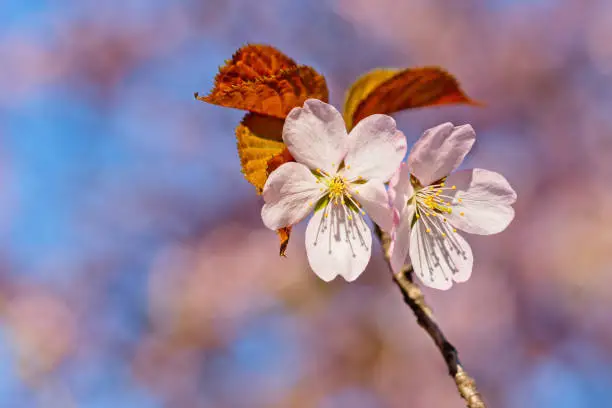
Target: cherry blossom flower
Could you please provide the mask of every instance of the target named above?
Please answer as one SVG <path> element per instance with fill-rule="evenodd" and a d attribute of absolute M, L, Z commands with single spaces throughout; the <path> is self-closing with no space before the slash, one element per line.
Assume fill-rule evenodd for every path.
<path fill-rule="evenodd" d="M 310 99 L 305 102 L 303 108 L 294 108 L 287 116 L 283 130 L 283 141 L 296 161 L 283 164 L 269 175 L 263 191 L 264 205 L 262 209 L 262 218 L 266 227 L 274 230 L 296 224 L 314 211 L 306 230 L 306 251 L 311 268 L 323 281 L 329 281 L 340 275 L 348 281 L 353 281 L 362 273 L 369 261 L 371 253 L 372 234 L 363 217 L 366 214 L 385 231 L 391 231 L 393 224 L 393 215 L 384 183 L 388 181 L 397 169 L 405 155 L 407 149 L 405 135 L 397 130 L 394 119 L 386 115 L 372 115 L 359 122 L 348 135 L 342 116 L 334 107 L 319 100 Z"/>
<path fill-rule="evenodd" d="M 454 126 L 450 123 L 445 123 L 426 131 L 413 147 L 407 159 L 392 178 L 389 185 L 389 193 L 395 215 L 391 249 L 391 264 L 394 272 L 399 272 L 407 261 L 408 255 L 416 274 L 426 286 L 443 290 L 449 289 L 456 282 L 468 281 L 472 271 L 473 261 L 472 249 L 462 236 L 457 233 L 458 229 L 468 233 L 484 235 L 499 233 L 507 227 L 514 217 L 514 211 L 511 206 L 516 200 L 516 193 L 502 175 L 488 170 L 474 169 L 451 172 L 457 168 L 471 148 L 475 140 L 475 132 L 470 125 Z"/>

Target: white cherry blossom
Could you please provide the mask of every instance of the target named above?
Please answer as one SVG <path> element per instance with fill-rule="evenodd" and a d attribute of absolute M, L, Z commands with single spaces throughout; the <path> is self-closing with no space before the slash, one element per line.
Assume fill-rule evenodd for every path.
<path fill-rule="evenodd" d="M 443 290 L 449 289 L 456 282 L 465 282 L 472 274 L 473 256 L 470 246 L 456 230 L 461 230 L 468 233 L 484 235 L 499 233 L 507 227 L 514 217 L 514 211 L 511 205 L 516 201 L 516 193 L 501 174 L 481 169 L 464 170 L 451 173 L 457 168 L 471 148 L 475 140 L 475 133 L 470 125 L 454 126 L 450 123 L 444 123 L 425 132 L 412 148 L 406 163 L 403 163 L 390 182 L 389 193 L 395 213 L 391 250 L 391 263 L 393 271 L 398 273 L 409 259 L 416 274 L 426 286 Z"/>
<path fill-rule="evenodd" d="M 305 102 L 303 108 L 294 108 L 287 117 L 283 129 L 283 141 L 296 161 L 283 164 L 269 175 L 263 191 L 264 205 L 262 209 L 262 218 L 265 225 L 274 230 L 296 224 L 314 211 L 306 230 L 306 249 L 310 266 L 321 279 L 329 281 L 340 275 L 349 282 L 355 280 L 367 266 L 371 254 L 372 234 L 364 219 L 365 213 L 385 231 L 391 231 L 393 217 L 384 183 L 390 179 L 400 164 L 407 150 L 405 137 L 396 127 L 395 121 L 390 116 L 378 114 L 362 119 L 348 135 L 342 116 L 334 107 L 319 100 L 310 99 Z"/>

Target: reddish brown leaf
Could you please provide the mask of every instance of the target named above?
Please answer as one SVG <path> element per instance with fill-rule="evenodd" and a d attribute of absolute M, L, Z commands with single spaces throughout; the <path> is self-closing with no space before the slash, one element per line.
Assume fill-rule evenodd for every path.
<path fill-rule="evenodd" d="M 371 71 L 360 78 L 354 83 L 347 95 L 344 107 L 344 116 L 349 130 L 353 127 L 362 119 L 373 114 L 379 113 L 390 114 L 401 110 L 421 107 L 460 103 L 478 105 L 478 103 L 472 100 L 464 93 L 455 77 L 438 67 L 425 67 L 400 70 L 390 69 L 379 69 Z"/>
<path fill-rule="evenodd" d="M 277 154 L 270 159 L 267 164 L 267 173 L 269 174 L 283 164 L 295 160 L 287 148 L 286 147 L 283 151 Z"/>
<path fill-rule="evenodd" d="M 279 251 L 280 256 L 286 256 L 286 251 L 289 241 L 292 227 L 291 226 L 283 228 L 282 228 L 276 231 L 279 237 L 280 243 L 280 253 Z"/>
<path fill-rule="evenodd" d="M 262 45 L 250 44 L 241 48 L 235 52 L 231 60 L 227 61 L 215 78 L 215 88 L 221 89 L 228 88 L 239 83 L 253 81 L 259 78 L 275 75 L 281 71 L 296 67 L 297 65 L 293 60 L 279 51 L 275 48 L 268 45 Z"/>
<path fill-rule="evenodd" d="M 319 99 L 324 101 L 328 101 L 328 93 L 325 79 L 312 68 L 305 66 L 300 66 L 280 71 L 275 75 L 263 77 L 248 81 L 243 81 L 236 84 L 216 88 L 206 97 L 196 96 L 200 100 L 217 105 L 244 110 L 284 119 L 291 109 L 298 106 L 302 106 L 305 100 L 311 98 Z"/>

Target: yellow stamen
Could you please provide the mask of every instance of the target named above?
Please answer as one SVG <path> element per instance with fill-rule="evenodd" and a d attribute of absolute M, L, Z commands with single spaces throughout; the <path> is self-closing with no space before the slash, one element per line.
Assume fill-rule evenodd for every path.
<path fill-rule="evenodd" d="M 337 175 L 328 182 L 328 189 L 331 200 L 338 202 L 341 200 L 344 205 L 344 196 L 346 193 L 347 187 L 345 179 L 341 176 Z"/>
<path fill-rule="evenodd" d="M 427 207 L 432 210 L 436 210 L 439 212 L 451 213 L 452 211 L 449 204 L 433 195 L 429 194 L 431 195 L 426 195 L 422 203 Z"/>

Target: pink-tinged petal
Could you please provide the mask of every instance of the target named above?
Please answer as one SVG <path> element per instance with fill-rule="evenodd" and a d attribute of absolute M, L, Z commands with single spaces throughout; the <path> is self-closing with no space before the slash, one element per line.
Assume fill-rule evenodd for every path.
<path fill-rule="evenodd" d="M 390 257 L 391 266 L 394 273 L 400 273 L 406 263 L 409 251 L 411 236 L 411 226 L 414 214 L 414 206 L 406 206 L 400 214 L 399 217 L 399 222 L 392 234 L 392 241 Z"/>
<path fill-rule="evenodd" d="M 389 182 L 389 189 L 388 193 L 392 205 L 399 213 L 403 212 L 408 202 L 414 194 L 414 189 L 410 179 L 410 175 L 408 171 L 405 163 L 402 163 Z"/>
<path fill-rule="evenodd" d="M 388 194 L 382 181 L 378 180 L 371 180 L 363 184 L 351 184 L 350 191 L 352 195 L 362 206 L 367 215 L 385 232 L 390 232 L 393 225 L 393 214 L 389 202 Z"/>
<path fill-rule="evenodd" d="M 379 179 L 385 182 L 389 180 L 399 166 L 407 151 L 406 139 L 403 133 L 397 130 L 395 120 L 388 115 L 376 114 L 365 118 L 356 125 L 348 136 L 348 152 L 345 159 L 345 176 L 349 179 L 360 177 L 367 180 L 374 179 Z"/>
<path fill-rule="evenodd" d="M 432 224 L 425 225 L 424 220 L 418 220 L 413 229 L 412 228 L 409 253 L 415 273 L 425 285 L 436 289 L 447 290 L 452 286 L 453 282 L 466 282 L 471 275 L 473 264 L 473 256 L 470 246 L 459 234 L 452 232 L 448 226 L 438 221 L 438 227 L 448 235 L 442 238 L 441 232 Z M 428 226 L 431 232 L 426 232 Z"/>
<path fill-rule="evenodd" d="M 448 220 L 457 228 L 472 234 L 487 235 L 498 233 L 504 230 L 514 218 L 514 209 L 510 206 L 516 201 L 517 195 L 505 178 L 498 173 L 482 169 L 475 169 L 471 170 L 459 171 L 446 178 L 446 187 L 456 186 L 456 190 L 451 190 L 453 197 L 452 213 L 447 215 Z"/>
<path fill-rule="evenodd" d="M 351 221 L 347 217 L 345 211 L 341 206 L 330 206 L 326 210 L 316 211 L 308 224 L 306 231 L 306 250 L 309 263 L 313 271 L 323 280 L 327 282 L 332 280 L 339 275 L 350 282 L 356 279 L 365 269 L 371 256 L 372 236 L 371 231 L 361 216 L 351 212 Z M 329 210 L 328 217 L 323 216 Z"/>
<path fill-rule="evenodd" d="M 409 154 L 407 162 L 409 171 L 418 179 L 423 186 L 427 186 L 440 179 L 448 175 L 460 165 L 466 155 L 470 150 L 475 140 L 475 133 L 471 125 L 464 125 L 456 127 L 449 123 L 445 123 L 427 130 L 415 144 Z"/>
<path fill-rule="evenodd" d="M 263 196 L 265 203 L 261 212 L 264 225 L 273 230 L 296 224 L 314 210 L 314 205 L 323 194 L 316 178 L 307 167 L 300 163 L 290 162 L 282 165 L 270 174 L 263 189 Z"/>
<path fill-rule="evenodd" d="M 309 99 L 304 102 L 303 108 L 297 107 L 290 111 L 285 121 L 283 129 L 283 140 L 291 154 L 297 162 L 302 163 L 311 169 L 319 168 L 330 174 L 335 174 L 347 151 L 348 139 L 344 121 L 341 114 L 331 105 L 315 99 Z"/>

